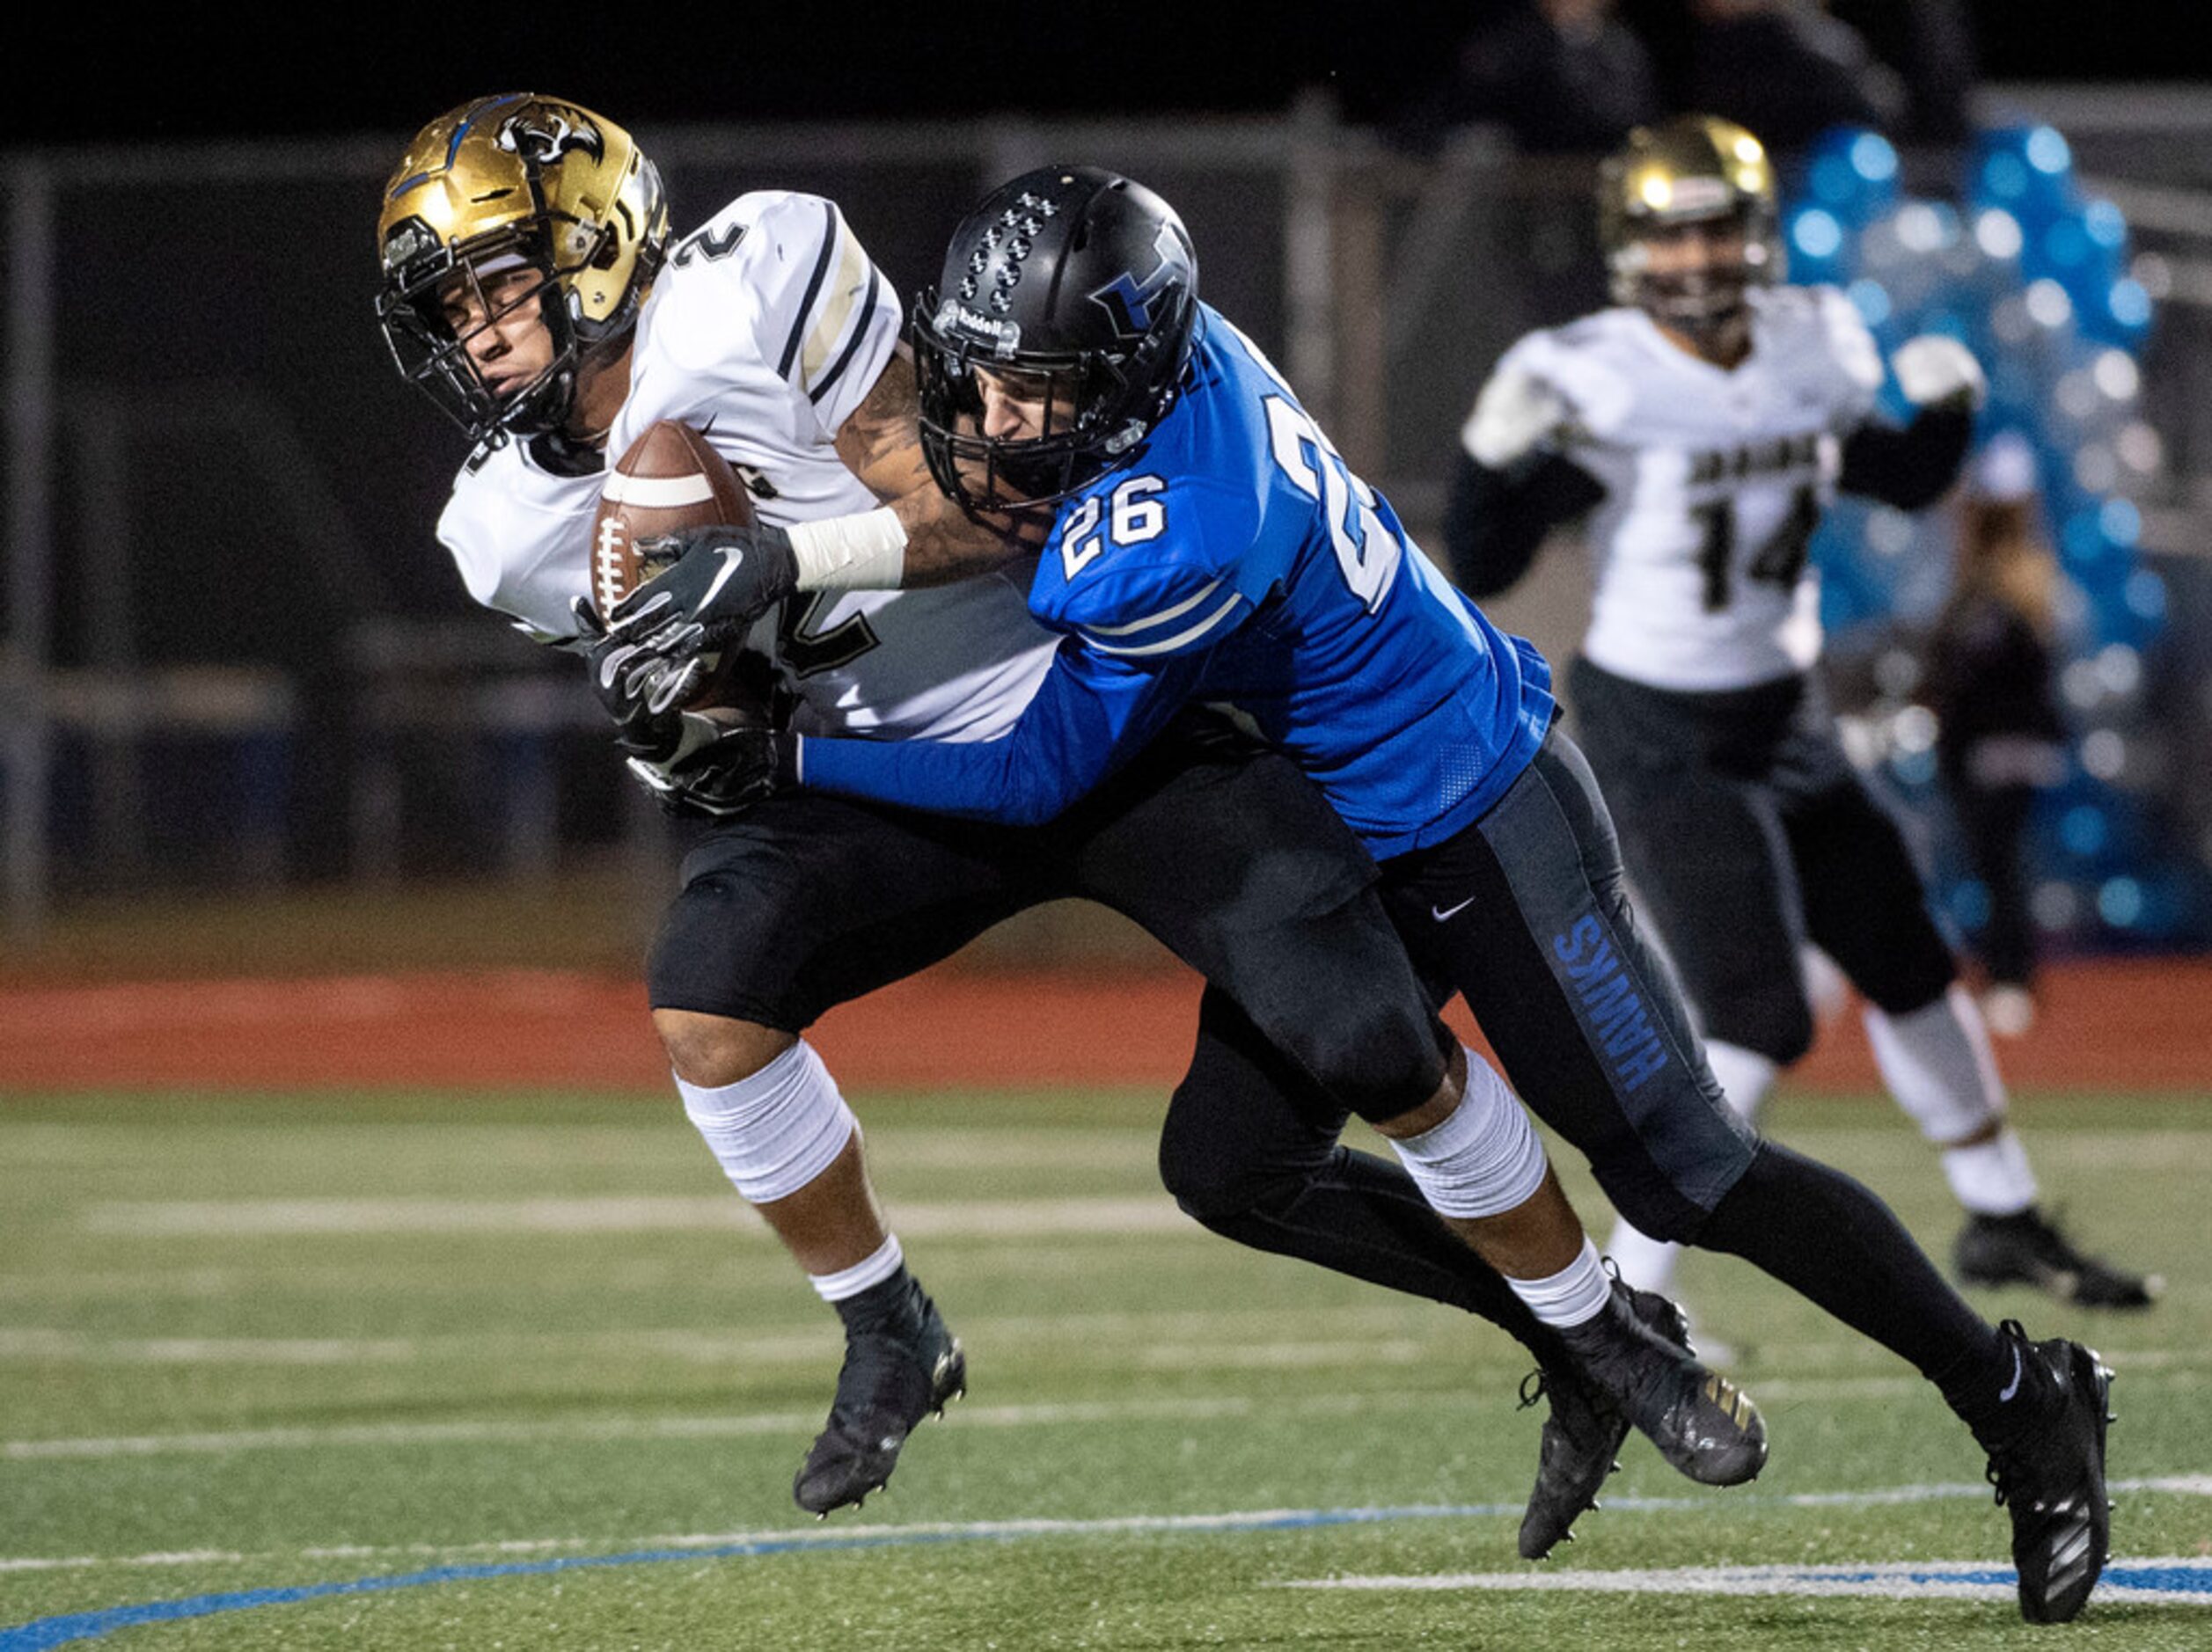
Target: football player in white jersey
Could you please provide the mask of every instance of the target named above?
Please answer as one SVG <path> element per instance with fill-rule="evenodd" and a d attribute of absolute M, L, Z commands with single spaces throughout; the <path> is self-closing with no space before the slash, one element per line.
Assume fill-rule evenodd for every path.
<path fill-rule="evenodd" d="M 2142 1307 L 2156 1285 L 2076 1249 L 2037 1206 L 2038 1185 L 2013 1129 L 1980 1011 L 1960 983 L 1900 831 L 1844 757 L 1813 670 L 1820 647 L 1817 576 L 1805 554 L 1821 511 L 1840 487 L 1909 510 L 1932 503 L 1956 477 L 1982 391 L 1979 365 L 1954 340 L 1927 334 L 1905 343 L 1889 365 L 1915 415 L 1901 428 L 1874 417 L 1885 369 L 1879 347 L 1847 296 L 1833 287 L 1785 287 L 1772 166 L 1755 136 L 1730 122 L 1693 114 L 1637 133 L 1602 170 L 1599 208 L 1616 307 L 1525 337 L 1504 355 L 1467 423 L 1445 536 L 1457 579 L 1478 597 L 1505 588 L 1527 568 L 1549 529 L 1578 516 L 1596 567 L 1592 617 L 1568 684 L 1584 747 L 1616 817 L 1627 869 L 1702 1018 L 1710 1063 L 1732 1104 L 1752 1119 L 1779 1071 L 1805 1054 L 1815 1025 L 1797 962 L 1805 940 L 1824 950 L 1869 1000 L 1865 1026 L 1887 1088 L 1934 1146 L 1967 1218 L 1954 1266 L 1971 1283 L 2031 1283 L 2085 1306 Z M 1625 1277 L 1664 1290 L 1676 1251 L 1623 1224 L 1610 1244 Z"/>
<path fill-rule="evenodd" d="M 1402 1169 L 1336 1144 L 1351 1110 L 1382 1116 L 1446 1101 L 1480 1129 L 1461 1166 L 1475 1219 L 1506 1227 L 1525 1208 L 1573 1220 L 1517 1103 L 1443 1032 L 1373 891 L 1373 863 L 1292 764 L 1204 715 L 1185 720 L 1088 805 L 1046 829 L 1000 829 L 796 794 L 732 808 L 715 789 L 712 725 L 668 702 L 656 713 L 632 692 L 621 634 L 605 637 L 589 607 L 590 530 L 608 459 L 657 419 L 699 428 L 748 481 L 761 528 L 797 561 L 773 647 L 802 729 L 888 738 L 988 739 L 1011 725 L 1048 664 L 1054 640 L 1027 617 L 1022 566 L 937 588 L 902 589 L 1008 558 L 1000 524 L 972 523 L 931 483 L 919 443 L 912 367 L 898 341 L 900 306 L 831 201 L 775 191 L 746 194 L 671 246 L 656 176 L 624 131 L 579 106 L 518 93 L 464 105 L 424 129 L 387 187 L 378 233 L 387 280 L 379 310 L 399 365 L 477 441 L 438 528 L 472 596 L 545 640 L 586 647 L 641 773 L 664 797 L 716 818 L 692 844 L 648 968 L 652 1012 L 690 1118 L 847 1327 L 847 1353 L 831 1418 L 794 1483 L 800 1505 L 821 1515 L 884 1484 L 909 1429 L 963 1385 L 964 1353 L 912 1275 L 869 1191 L 856 1122 L 802 1033 L 825 1009 L 932 963 L 1021 907 L 1078 894 L 1123 910 L 1208 977 L 1196 1056 L 1163 1130 L 1162 1171 L 1189 1211 L 1220 1233 L 1488 1316 L 1536 1350 L 1553 1404 L 1523 1548 L 1545 1551 L 1593 1499 L 1629 1426 L 1516 1295 L 1437 1218 Z M 1660 1371 L 1694 1390 L 1712 1379 L 1672 1340 L 1673 1305 L 1639 1293 L 1619 1365 L 1645 1383 Z"/>

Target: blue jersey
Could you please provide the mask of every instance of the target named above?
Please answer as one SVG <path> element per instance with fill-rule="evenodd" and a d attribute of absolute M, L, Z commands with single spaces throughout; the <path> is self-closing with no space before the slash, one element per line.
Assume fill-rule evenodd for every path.
<path fill-rule="evenodd" d="M 1410 541 L 1390 505 L 1355 477 L 1260 351 L 1210 307 L 1202 306 L 1190 384 L 1132 464 L 1102 476 L 1062 505 L 1030 591 L 1031 611 L 1064 640 L 1033 701 L 1003 739 L 970 743 L 805 739 L 799 761 L 804 785 L 940 812 L 1026 823 L 1048 819 L 1088 791 L 1191 700 L 1233 705 L 1305 771 L 1379 859 L 1447 838 L 1483 813 L 1530 761 L 1553 715 L 1549 667 L 1531 644 L 1500 634 Z"/>

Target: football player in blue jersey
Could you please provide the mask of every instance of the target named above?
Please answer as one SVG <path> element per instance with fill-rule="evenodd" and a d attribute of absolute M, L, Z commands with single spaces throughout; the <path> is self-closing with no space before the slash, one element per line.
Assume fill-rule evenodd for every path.
<path fill-rule="evenodd" d="M 1257 347 L 1198 296 L 1196 255 L 1174 210 L 1132 180 L 1088 167 L 1046 167 L 1003 185 L 955 230 L 939 287 L 914 307 L 925 443 L 941 486 L 974 510 L 1025 501 L 1053 513 L 1030 608 L 1064 638 L 1052 671 L 1008 736 L 985 743 L 877 742 L 737 733 L 721 757 L 733 795 L 804 787 L 978 818 L 1046 821 L 1125 762 L 1187 701 L 1228 704 L 1306 771 L 1379 860 L 1383 896 L 1413 957 L 1439 994 L 1461 993 L 1527 1104 L 1585 1152 L 1615 1206 L 1649 1232 L 1744 1257 L 1919 1368 L 1982 1444 L 2012 1524 L 2022 1613 L 2034 1621 L 2069 1619 L 2087 1602 L 2109 1547 L 2103 1462 L 2108 1374 L 2090 1349 L 1988 1324 L 1960 1299 L 1879 1199 L 1855 1181 L 1760 1137 L 1725 1105 L 1671 976 L 1635 926 L 1611 821 L 1580 752 L 1555 727 L 1549 669 L 1533 647 L 1500 633 L 1412 545 L 1388 503 L 1357 478 Z M 745 598 L 699 569 L 701 545 L 659 615 L 631 614 L 674 676 L 688 647 L 741 618 Z M 1442 1101 L 1375 1123 L 1448 1220 L 1455 1122 Z M 744 547 L 776 561 L 776 547 L 750 534 Z"/>
<path fill-rule="evenodd" d="M 911 1429 L 964 1385 L 965 1356 L 875 1203 L 857 1120 L 803 1033 L 827 1009 L 940 960 L 1009 913 L 1066 895 L 1121 910 L 1207 979 L 1191 1070 L 1168 1105 L 1160 1163 L 1194 1217 L 1224 1236 L 1485 1316 L 1535 1351 L 1551 1403 L 1522 1548 L 1541 1554 L 1590 1502 L 1637 1409 L 1696 1478 L 1725 1480 L 1756 1465 L 1753 1414 L 1716 1417 L 1706 1371 L 1675 1341 L 1673 1305 L 1637 1292 L 1630 1318 L 1599 1321 L 1612 1388 L 1597 1388 L 1564 1341 L 1437 1218 L 1398 1166 L 1337 1142 L 1352 1107 L 1393 1114 L 1461 1089 L 1469 1068 L 1431 1007 L 1373 889 L 1373 863 L 1295 766 L 1210 713 L 1196 712 L 1078 809 L 1034 830 L 948 820 L 802 793 L 732 811 L 674 749 L 639 754 L 649 785 L 704 814 L 648 963 L 648 1002 L 688 1118 L 846 1327 L 846 1354 L 830 1418 L 794 1477 L 795 1500 L 817 1516 L 859 1502 L 888 1480 Z M 620 127 L 567 101 L 515 92 L 467 102 L 422 129 L 387 186 L 378 238 L 385 276 L 379 308 L 396 362 L 476 442 L 438 529 L 474 599 L 605 667 L 629 644 L 576 637 L 608 461 L 656 420 L 683 418 L 760 483 L 760 517 L 814 554 L 813 580 L 888 557 L 916 584 L 956 545 L 1000 545 L 944 498 L 923 455 L 900 306 L 831 201 L 780 190 L 750 191 L 672 243 L 656 172 Z M 913 593 L 858 580 L 788 606 L 775 645 L 804 727 L 933 738 L 1003 735 L 1047 669 L 1055 645 L 1008 580 L 972 580 Z M 1541 1251 L 1580 1231 L 1517 1103 L 1482 1065 L 1461 1127 L 1486 1122 L 1461 1164 L 1461 1206 L 1510 1257 L 1519 1224 L 1534 1221 Z M 707 721 L 681 709 L 636 735 Z"/>

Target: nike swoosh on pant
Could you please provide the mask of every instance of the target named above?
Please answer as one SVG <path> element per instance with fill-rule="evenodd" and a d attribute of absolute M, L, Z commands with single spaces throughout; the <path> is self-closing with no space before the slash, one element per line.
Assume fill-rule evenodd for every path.
<path fill-rule="evenodd" d="M 1445 922 L 1473 903 L 1476 897 L 1470 897 L 1447 909 L 1432 907 L 1432 918 L 1439 923 Z"/>

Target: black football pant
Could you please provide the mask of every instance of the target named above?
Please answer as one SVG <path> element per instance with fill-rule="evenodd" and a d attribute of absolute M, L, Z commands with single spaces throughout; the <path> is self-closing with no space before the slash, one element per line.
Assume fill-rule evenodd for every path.
<path fill-rule="evenodd" d="M 1880 1199 L 1854 1179 L 1758 1137 L 1728 1107 L 1710 1072 L 1672 973 L 1636 928 L 1610 816 L 1581 753 L 1555 728 L 1529 767 L 1488 814 L 1447 842 L 1383 863 L 1383 898 L 1412 956 L 1439 998 L 1461 991 L 1524 1102 L 1586 1155 L 1615 1208 L 1644 1232 L 1741 1256 L 1914 1364 L 1972 1422 L 1981 1381 L 2000 1359 L 1997 1334 L 1959 1298 Z"/>
<path fill-rule="evenodd" d="M 1230 734 L 1212 719 L 1188 714 L 1097 792 L 1048 826 L 1021 830 L 876 807 L 804 792 L 771 799 L 701 834 L 684 861 L 682 888 L 663 920 L 648 971 L 651 1003 L 801 1032 L 828 1009 L 940 961 L 1007 916 L 1048 900 L 1085 896 L 1129 916 L 1205 977 L 1196 1051 L 1163 1124 L 1160 1163 L 1165 1184 L 1194 1218 L 1235 1240 L 1482 1314 L 1549 1358 L 1551 1341 L 1504 1282 L 1441 1224 L 1397 1165 L 1337 1146 L 1350 1115 L 1388 1120 L 1426 1101 L 1442 1081 L 1448 1041 L 1374 891 L 1375 866 L 1324 800 L 1286 758 Z"/>
<path fill-rule="evenodd" d="M 2023 844 L 2036 795 L 2033 787 L 2021 786 L 1981 786 L 1963 778 L 1945 775 L 1951 783 L 1950 796 L 1970 863 L 1988 891 L 1989 908 L 1977 948 L 1991 982 L 2026 987 L 2033 982 L 2037 961 L 2035 934 L 2030 910 Z"/>
<path fill-rule="evenodd" d="M 1798 961 L 1805 942 L 1819 946 L 1871 1002 L 1892 1016 L 1908 1014 L 1941 998 L 1956 976 L 1951 951 L 1929 911 L 1918 869 L 1900 824 L 1848 759 L 1816 678 L 1798 676 L 1736 691 L 1671 691 L 1622 678 L 1578 657 L 1569 673 L 1582 744 L 1614 815 L 1640 911 L 1656 928 L 1707 1037 L 1757 1052 L 1785 1068 L 1811 1049 L 1815 1027 Z"/>
<path fill-rule="evenodd" d="M 1171 1100 L 1160 1143 L 1160 1175 L 1185 1212 L 1213 1231 L 1252 1247 L 1305 1260 L 1377 1284 L 1461 1308 L 1502 1327 L 1550 1366 L 1563 1355 L 1556 1340 L 1498 1275 L 1446 1226 L 1398 1164 L 1340 1145 L 1350 1113 L 1288 1061 L 1225 993 L 1209 987 L 1202 1000 L 1197 1049 L 1190 1069 Z"/>

